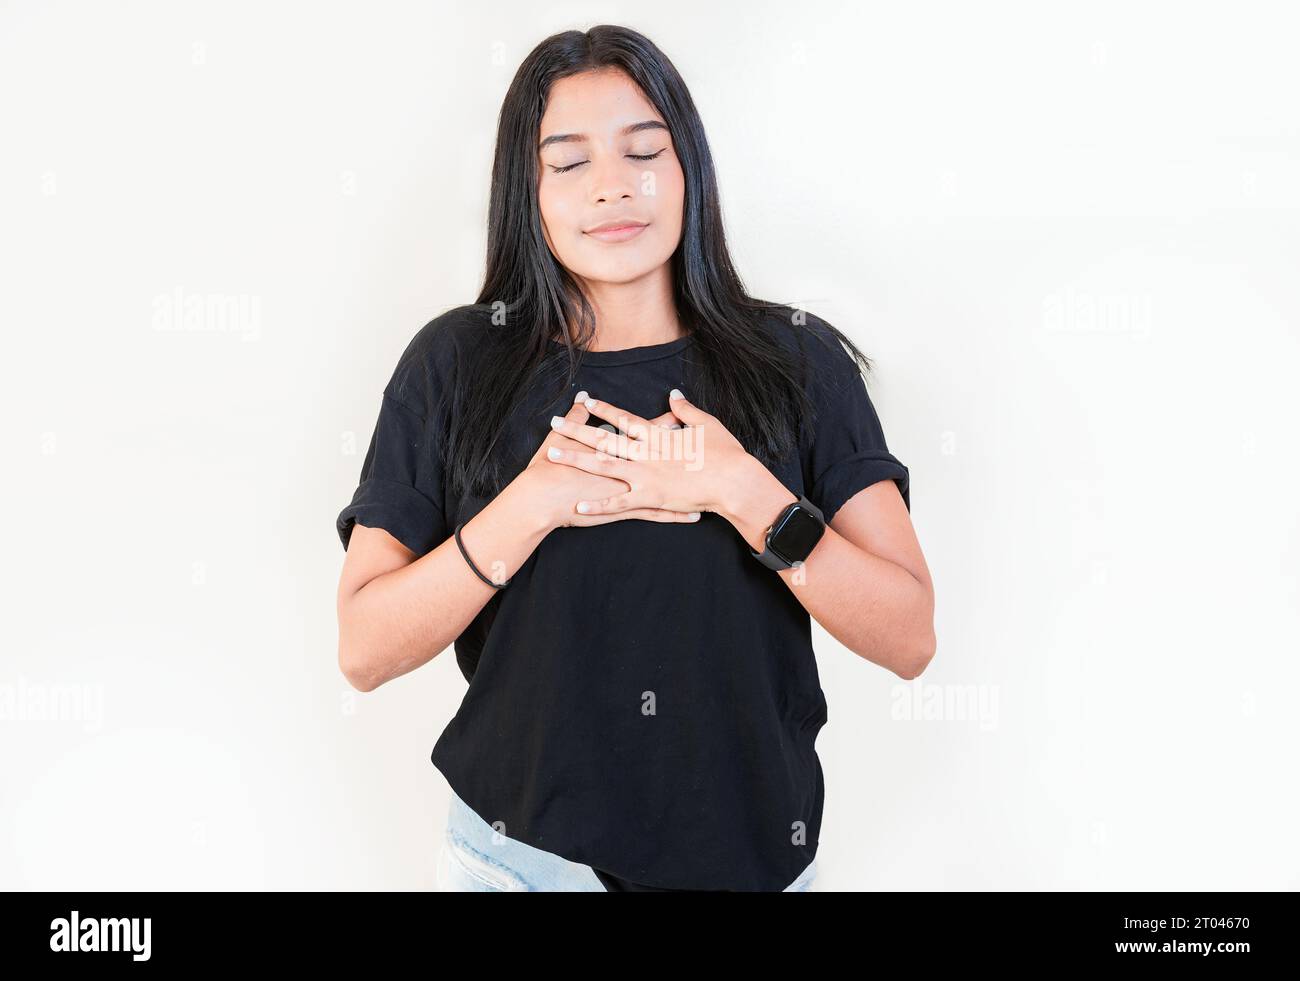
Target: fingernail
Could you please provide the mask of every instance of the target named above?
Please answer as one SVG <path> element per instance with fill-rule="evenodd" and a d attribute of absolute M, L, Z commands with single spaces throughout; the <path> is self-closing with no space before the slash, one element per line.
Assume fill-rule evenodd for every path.
<path fill-rule="evenodd" d="M 587 398 L 584 403 L 588 409 L 594 409 L 596 404 L 596 400 L 589 398 Z"/>
<path fill-rule="evenodd" d="M 670 399 L 683 399 L 684 397 L 683 393 L 677 388 L 673 388 L 670 392 Z"/>
<path fill-rule="evenodd" d="M 552 460 L 559 460 L 563 452 L 557 447 L 552 447 L 548 449 L 547 454 L 548 458 Z"/>
<path fill-rule="evenodd" d="M 580 391 L 575 395 L 574 400 L 575 403 L 583 401 L 587 398 L 588 394 L 584 389 L 584 391 Z"/>
<path fill-rule="evenodd" d="M 557 429 L 561 427 L 564 421 L 563 417 L 554 414 L 551 419 L 551 425 L 553 429 Z"/>
<path fill-rule="evenodd" d="M 581 513 L 587 513 L 590 509 L 588 502 L 579 502 L 577 505 L 577 510 Z"/>
<path fill-rule="evenodd" d="M 702 513 L 699 512 L 690 512 L 689 515 L 689 519 L 693 521 L 699 519 Z"/>

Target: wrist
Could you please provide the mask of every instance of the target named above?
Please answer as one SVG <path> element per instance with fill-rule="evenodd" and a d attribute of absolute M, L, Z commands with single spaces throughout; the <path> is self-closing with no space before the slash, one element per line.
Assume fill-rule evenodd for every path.
<path fill-rule="evenodd" d="M 790 490 L 756 458 L 750 455 L 743 469 L 731 483 L 727 496 L 718 509 L 719 513 L 733 525 L 753 550 L 761 552 L 764 548 L 766 532 L 772 525 L 784 507 L 799 500 L 799 496 Z"/>
<path fill-rule="evenodd" d="M 544 495 L 536 493 L 529 476 L 532 468 L 526 468 L 501 491 L 500 498 L 511 516 L 512 523 L 520 532 L 539 541 L 558 525 L 556 517 L 547 505 Z"/>

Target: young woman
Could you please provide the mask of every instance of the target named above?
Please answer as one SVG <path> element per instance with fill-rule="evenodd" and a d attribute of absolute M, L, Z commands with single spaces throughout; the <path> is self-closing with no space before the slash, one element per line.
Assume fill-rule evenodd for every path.
<path fill-rule="evenodd" d="M 341 670 L 363 692 L 420 667 L 451 644 L 470 688 L 430 756 L 452 787 L 452 805 L 438 875 L 448 888 L 545 890 L 802 890 L 812 882 L 825 793 L 814 741 L 828 714 L 811 643 L 811 617 L 853 652 L 908 680 L 920 674 L 935 652 L 932 582 L 910 521 L 908 469 L 889 451 L 862 377 L 869 360 L 837 329 L 810 313 L 747 296 L 728 254 L 711 158 L 699 116 L 675 67 L 647 38 L 625 28 L 603 26 L 551 36 L 530 53 L 513 80 L 502 109 L 492 178 L 486 280 L 475 303 L 447 310 L 416 333 L 389 380 L 356 492 L 336 523 L 346 554 L 338 595 Z"/>

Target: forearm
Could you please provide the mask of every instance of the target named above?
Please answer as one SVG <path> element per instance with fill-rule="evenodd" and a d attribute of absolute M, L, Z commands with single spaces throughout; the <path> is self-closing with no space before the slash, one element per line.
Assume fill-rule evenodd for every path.
<path fill-rule="evenodd" d="M 906 679 L 919 674 L 934 652 L 932 592 L 907 569 L 858 546 L 828 525 L 821 540 L 802 566 L 770 573 L 781 578 L 813 618 L 850 650 Z M 782 508 L 798 498 L 756 460 L 743 480 L 736 481 L 722 513 L 756 552 L 763 548 L 765 532 Z"/>
<path fill-rule="evenodd" d="M 931 594 L 907 569 L 858 547 L 829 527 L 801 570 L 789 570 L 778 572 L 807 610 L 833 637 L 857 654 L 909 680 L 921 672 L 934 653 L 933 612 Z"/>
<path fill-rule="evenodd" d="M 467 564 L 452 536 L 417 560 L 371 580 L 348 599 L 340 617 L 341 648 L 348 651 L 346 674 L 353 686 L 367 692 L 426 663 L 456 640 L 497 591 L 479 578 Z M 475 564 L 486 577 L 500 582 L 513 576 L 550 531 L 526 499 L 519 484 L 512 483 L 461 528 L 461 540 Z"/>

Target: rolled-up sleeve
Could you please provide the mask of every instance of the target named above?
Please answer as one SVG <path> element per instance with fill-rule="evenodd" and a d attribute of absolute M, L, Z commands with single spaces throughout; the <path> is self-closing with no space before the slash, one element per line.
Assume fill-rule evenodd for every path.
<path fill-rule="evenodd" d="M 863 489 L 882 480 L 894 480 L 910 513 L 909 470 L 889 449 L 880 420 L 868 394 L 863 376 L 855 361 L 845 352 L 843 358 L 836 358 L 833 370 L 823 371 L 817 385 L 816 414 L 805 469 L 805 496 L 823 512 L 824 519 L 829 522 L 842 505 Z"/>
<path fill-rule="evenodd" d="M 336 522 L 339 537 L 346 551 L 355 524 L 384 529 L 419 557 L 449 537 L 444 512 L 440 449 L 430 438 L 431 429 L 422 415 L 385 391 L 375 427 L 351 503 L 340 512 Z"/>

